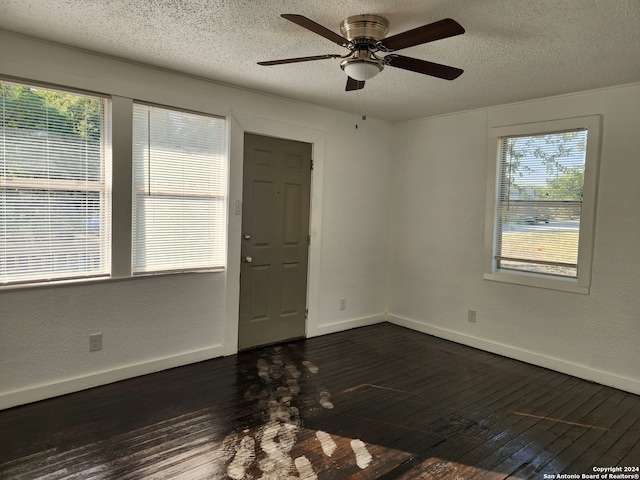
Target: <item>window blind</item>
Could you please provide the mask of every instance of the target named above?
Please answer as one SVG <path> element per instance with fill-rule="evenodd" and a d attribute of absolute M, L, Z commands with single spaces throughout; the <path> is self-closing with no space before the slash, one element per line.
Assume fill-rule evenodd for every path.
<path fill-rule="evenodd" d="M 225 264 L 226 228 L 225 199 L 226 189 L 226 128 L 225 119 L 142 104 L 134 104 L 133 135 L 133 274 L 179 272 L 223 268 Z"/>
<path fill-rule="evenodd" d="M 0 284 L 6 285 L 103 276 L 110 274 L 110 152 L 106 118 L 109 104 L 105 98 L 70 93 L 7 82 L 0 82 L 1 95 L 0 102 Z"/>
<path fill-rule="evenodd" d="M 577 278 L 578 260 L 578 251 L 586 153 L 587 129 L 580 129 L 541 135 L 509 137 L 500 138 L 500 184 L 497 214 L 497 236 L 495 260 L 499 269 L 514 270 Z"/>

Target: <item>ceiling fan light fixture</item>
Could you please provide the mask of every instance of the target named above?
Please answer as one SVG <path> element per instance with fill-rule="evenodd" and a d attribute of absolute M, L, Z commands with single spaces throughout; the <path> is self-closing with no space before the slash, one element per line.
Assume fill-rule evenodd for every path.
<path fill-rule="evenodd" d="M 374 77 L 383 70 L 384 66 L 383 62 L 377 59 L 370 58 L 366 51 L 362 50 L 356 52 L 354 57 L 347 58 L 341 62 L 341 67 L 346 74 L 353 79 L 359 81 L 366 81 Z"/>

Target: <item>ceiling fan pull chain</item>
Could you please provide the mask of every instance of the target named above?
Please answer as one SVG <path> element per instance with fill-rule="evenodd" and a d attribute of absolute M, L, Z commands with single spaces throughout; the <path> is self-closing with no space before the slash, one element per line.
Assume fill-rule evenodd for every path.
<path fill-rule="evenodd" d="M 363 91 L 362 94 L 363 96 L 362 103 L 360 103 L 360 94 L 361 90 L 357 90 L 356 95 L 356 111 L 359 112 L 360 118 L 362 121 L 366 121 L 367 118 L 366 113 L 366 107 L 367 97 L 366 92 Z M 356 123 L 354 128 L 358 129 L 360 124 Z"/>

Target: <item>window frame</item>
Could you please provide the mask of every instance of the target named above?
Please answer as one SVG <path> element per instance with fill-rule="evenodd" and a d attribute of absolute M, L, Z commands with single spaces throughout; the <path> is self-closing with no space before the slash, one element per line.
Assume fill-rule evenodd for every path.
<path fill-rule="evenodd" d="M 111 96 L 107 94 L 37 81 L 0 75 L 0 82 L 11 84 L 27 88 L 45 90 L 96 99 L 101 101 L 100 164 L 100 181 L 49 178 L 11 177 L 0 177 L 0 187 L 13 187 L 17 189 L 35 190 L 39 189 L 57 192 L 75 191 L 96 193 L 100 199 L 100 220 L 98 242 L 101 253 L 99 258 L 100 272 L 93 272 L 81 271 L 76 274 L 69 274 L 60 275 L 53 272 L 49 275 L 43 275 L 37 278 L 11 280 L 0 283 L 0 290 L 4 290 L 16 288 L 28 288 L 80 282 L 97 281 L 102 281 L 111 277 L 112 262 L 112 208 L 113 194 L 112 171 L 113 167 L 112 146 L 112 113 Z"/>
<path fill-rule="evenodd" d="M 485 232 L 483 278 L 487 280 L 585 294 L 590 291 L 594 243 L 598 177 L 602 120 L 600 114 L 578 117 L 504 126 L 490 127 L 488 131 L 487 158 L 487 194 L 485 210 Z M 501 177 L 500 172 L 501 140 L 505 137 L 552 134 L 577 129 L 587 129 L 587 147 L 585 153 L 584 185 L 580 223 L 578 251 L 578 269 L 577 278 L 568 278 L 544 274 L 497 269 L 495 257 L 498 238 L 498 209 Z"/>
<path fill-rule="evenodd" d="M 229 128 L 228 119 L 224 116 L 171 105 L 160 104 L 133 99 L 131 106 L 131 116 L 133 120 L 136 107 L 148 108 L 174 112 L 180 114 L 192 115 L 223 121 L 222 148 L 223 192 L 213 194 L 203 191 L 179 195 L 180 192 L 154 188 L 150 191 L 151 196 L 158 198 L 171 196 L 178 197 L 220 200 L 222 204 L 222 224 L 223 232 L 221 236 L 223 243 L 220 247 L 222 251 L 222 261 L 220 265 L 162 269 L 155 269 L 137 270 L 135 262 L 136 248 L 136 229 L 135 224 L 137 217 L 135 210 L 137 197 L 145 193 L 138 188 L 135 181 L 136 169 L 136 162 L 133 142 L 135 121 L 132 121 L 131 192 L 131 242 L 130 275 L 133 278 L 158 275 L 222 272 L 227 270 L 228 212 L 229 168 Z"/>

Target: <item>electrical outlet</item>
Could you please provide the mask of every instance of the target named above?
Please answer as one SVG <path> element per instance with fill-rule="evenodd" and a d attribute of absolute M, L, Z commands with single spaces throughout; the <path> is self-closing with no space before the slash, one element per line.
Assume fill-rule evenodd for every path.
<path fill-rule="evenodd" d="M 474 310 L 468 310 L 468 321 L 472 323 L 476 323 L 476 311 Z"/>
<path fill-rule="evenodd" d="M 346 300 L 347 299 L 343 298 L 341 300 L 340 298 L 339 309 L 342 310 L 346 310 Z"/>
<path fill-rule="evenodd" d="M 94 334 L 89 335 L 89 351 L 92 352 L 98 351 L 102 350 L 102 344 L 103 342 L 102 333 L 98 333 Z"/>

